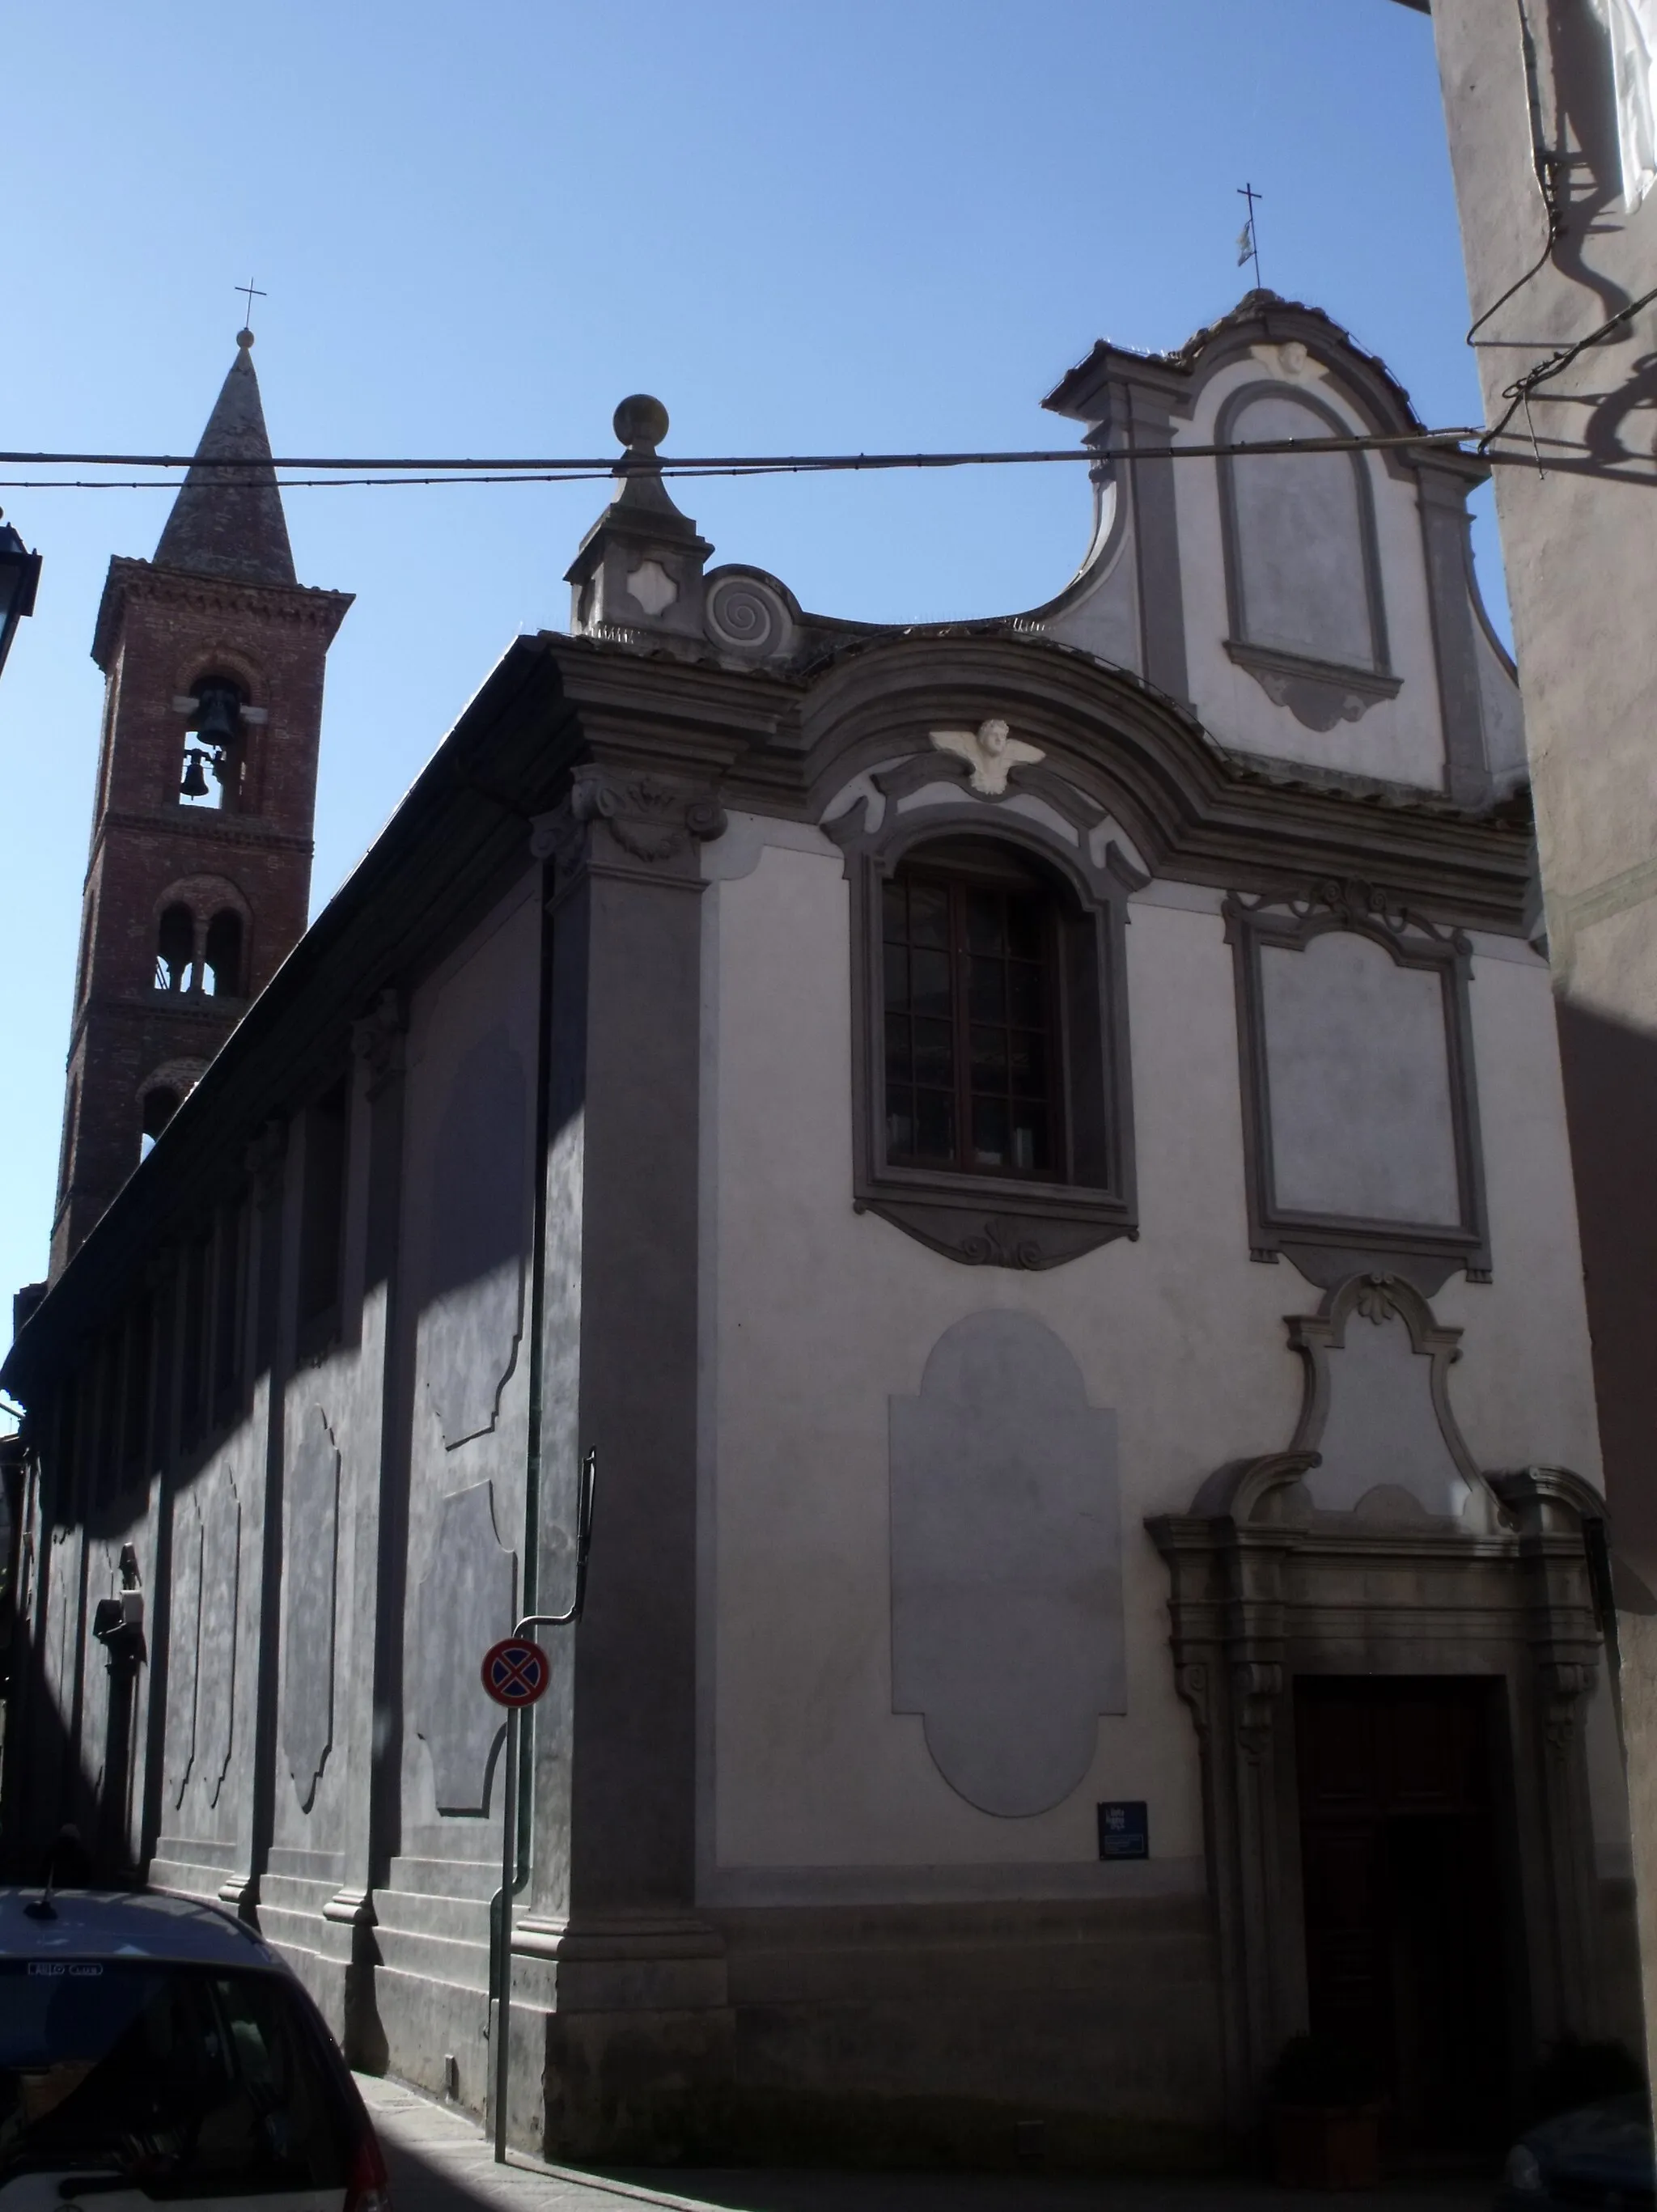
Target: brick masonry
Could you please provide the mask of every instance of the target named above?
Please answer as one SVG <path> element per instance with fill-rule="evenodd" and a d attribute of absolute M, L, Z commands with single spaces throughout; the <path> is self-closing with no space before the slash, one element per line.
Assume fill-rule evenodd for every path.
<path fill-rule="evenodd" d="M 186 1090 L 301 934 L 307 922 L 325 653 L 351 600 L 346 593 L 172 570 L 140 560 L 112 560 L 98 621 L 93 654 L 107 678 L 103 738 L 83 908 L 51 1262 L 55 1279 L 140 1159 L 143 1092 L 160 1079 Z M 222 807 L 185 805 L 179 798 L 187 733 L 196 718 L 184 705 L 211 676 L 233 679 L 244 698 L 239 787 L 226 788 Z M 228 910 L 242 917 L 241 964 L 234 991 L 214 995 L 203 988 L 199 957 L 189 990 L 160 989 L 155 982 L 160 917 L 178 902 L 191 909 L 199 939 L 215 914 Z"/>

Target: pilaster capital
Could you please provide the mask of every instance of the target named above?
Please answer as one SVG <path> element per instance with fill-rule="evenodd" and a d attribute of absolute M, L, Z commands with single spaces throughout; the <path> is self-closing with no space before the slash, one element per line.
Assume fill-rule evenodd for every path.
<path fill-rule="evenodd" d="M 244 1157 L 246 1167 L 252 1181 L 255 1202 L 261 1211 L 277 1203 L 282 1192 L 288 1129 L 284 1117 L 271 1116 L 246 1146 Z"/>
<path fill-rule="evenodd" d="M 553 860 L 560 892 L 583 872 L 700 878 L 694 848 L 723 834 L 729 820 L 712 786 L 646 769 L 614 769 L 587 763 L 574 769 L 569 794 L 559 807 L 533 817 L 531 848 L 533 858 Z"/>
<path fill-rule="evenodd" d="M 386 1085 L 403 1073 L 407 1019 L 400 993 L 390 987 L 380 989 L 368 1012 L 352 1023 L 351 1041 L 353 1053 L 367 1070 L 369 1099 L 375 1098 Z"/>

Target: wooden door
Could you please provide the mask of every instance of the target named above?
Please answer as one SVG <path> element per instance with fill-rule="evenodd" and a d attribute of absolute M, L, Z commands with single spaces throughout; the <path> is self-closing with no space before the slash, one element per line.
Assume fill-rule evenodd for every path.
<path fill-rule="evenodd" d="M 1296 1738 L 1310 2025 L 1314 2033 L 1340 2041 L 1365 2063 L 1388 2101 L 1399 2144 L 1424 2148 L 1470 2147 L 1499 2139 L 1505 2126 L 1508 2077 L 1503 1981 L 1503 1883 L 1496 1845 L 1494 1772 L 1498 1685 L 1467 1678 L 1312 1678 L 1296 1682 Z"/>

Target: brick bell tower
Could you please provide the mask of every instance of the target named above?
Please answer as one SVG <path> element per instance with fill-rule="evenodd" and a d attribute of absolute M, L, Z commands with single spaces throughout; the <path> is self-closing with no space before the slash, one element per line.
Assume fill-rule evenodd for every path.
<path fill-rule="evenodd" d="M 251 354 L 252 334 L 246 330 L 151 562 L 116 556 L 110 566 L 91 649 L 106 684 L 91 845 L 85 884 L 51 1264 L 54 1280 L 307 926 L 325 659 L 352 596 L 298 584 Z"/>

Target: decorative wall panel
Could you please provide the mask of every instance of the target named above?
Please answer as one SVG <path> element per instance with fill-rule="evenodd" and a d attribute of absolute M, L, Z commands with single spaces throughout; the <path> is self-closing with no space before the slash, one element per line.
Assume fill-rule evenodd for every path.
<path fill-rule="evenodd" d="M 195 1760 L 199 1680 L 203 1571 L 203 1522 L 198 1502 L 192 1497 L 180 1498 L 176 1507 L 169 1631 L 165 1768 L 167 1799 L 175 1809 L 182 1805 Z"/>
<path fill-rule="evenodd" d="M 502 1724 L 501 1711 L 485 1695 L 479 1675 L 483 1654 L 491 1643 L 511 1633 L 515 1620 L 516 1554 L 500 1545 L 495 1521 L 492 1484 L 487 1481 L 445 1496 L 426 1572 L 419 1583 L 415 1610 L 416 1647 L 410 1657 L 415 1727 L 430 1753 L 437 1810 L 446 1814 L 480 1814 L 487 1809 L 489 1771 Z"/>
<path fill-rule="evenodd" d="M 421 1346 L 425 1390 L 448 1449 L 493 1428 L 502 1389 L 514 1365 L 522 1324 L 522 1280 L 528 1206 L 526 1187 L 527 1087 L 522 1060 L 503 1025 L 491 1031 L 463 1057 L 452 1077 L 433 1149 Z"/>
<path fill-rule="evenodd" d="M 950 1786 L 982 1810 L 1005 1816 L 1034 1815 L 1060 1802 L 1083 1780 L 1094 1754 L 1099 1713 L 1125 1711 L 1120 1519 L 1114 1412 L 1090 1407 L 1077 1364 L 1062 1341 L 1033 1316 L 1000 1310 L 968 1316 L 947 1331 L 929 1355 L 918 1397 L 890 1400 L 893 1710 L 923 1715 L 927 1749 Z"/>
<path fill-rule="evenodd" d="M 228 1467 L 220 1464 L 203 1480 L 202 1501 L 201 1638 L 197 1724 L 201 1772 L 209 1803 L 216 1807 L 231 1761 L 234 1738 L 240 1619 L 240 1500 Z"/>
<path fill-rule="evenodd" d="M 287 1617 L 285 1631 L 282 1738 L 288 1768 L 301 1810 L 308 1813 L 332 1741 L 337 1566 L 338 1502 L 341 1456 L 323 1409 L 313 1403 L 300 1421 L 297 1449 L 288 1477 Z"/>

